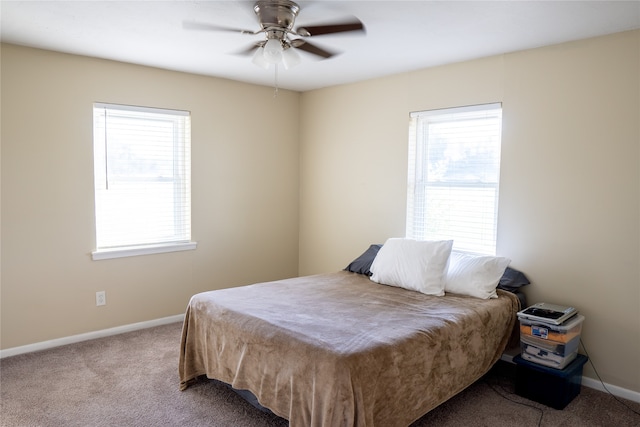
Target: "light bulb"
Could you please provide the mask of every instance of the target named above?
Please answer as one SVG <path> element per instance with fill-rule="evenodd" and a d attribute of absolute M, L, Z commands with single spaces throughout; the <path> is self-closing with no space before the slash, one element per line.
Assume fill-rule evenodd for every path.
<path fill-rule="evenodd" d="M 263 54 L 264 58 L 268 63 L 275 64 L 281 61 L 282 57 L 283 48 L 280 40 L 274 39 L 269 39 L 264 46 L 264 52 Z"/>

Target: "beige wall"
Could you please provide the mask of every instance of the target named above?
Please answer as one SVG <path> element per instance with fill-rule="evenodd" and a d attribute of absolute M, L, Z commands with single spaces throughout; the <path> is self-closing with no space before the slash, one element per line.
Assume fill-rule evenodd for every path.
<path fill-rule="evenodd" d="M 373 243 L 382 243 L 388 237 L 405 235 L 408 112 L 412 111 L 491 102 L 503 102 L 503 142 L 499 215 L 498 253 L 511 258 L 513 266 L 525 272 L 533 282 L 526 290 L 531 303 L 543 301 L 574 305 L 585 315 L 583 342 L 604 381 L 640 393 L 640 88 L 640 32 L 636 31 L 456 64 L 302 94 L 301 140 L 300 275 L 339 270 Z M 592 368 L 585 368 L 586 375 L 595 378 Z"/>
<path fill-rule="evenodd" d="M 297 275 L 298 266 L 298 115 L 299 93 L 281 90 L 274 100 L 273 89 L 223 80 L 2 44 L 1 70 L 2 214 L 1 331 L 2 349 L 184 313 L 189 297 L 200 291 Z M 97 261 L 91 261 L 90 254 L 95 245 L 93 196 L 92 103 L 96 101 L 189 110 L 192 114 L 192 234 L 199 247 L 193 251 Z M 106 290 L 107 306 L 95 306 L 95 291 Z"/>

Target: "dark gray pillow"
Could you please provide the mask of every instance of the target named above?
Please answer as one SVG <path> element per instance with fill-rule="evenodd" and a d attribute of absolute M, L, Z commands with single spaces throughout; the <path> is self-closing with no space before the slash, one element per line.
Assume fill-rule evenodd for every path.
<path fill-rule="evenodd" d="M 364 253 L 350 263 L 344 270 L 356 273 L 363 274 L 370 276 L 372 275 L 370 269 L 371 265 L 382 245 L 383 244 L 372 244 Z"/>
<path fill-rule="evenodd" d="M 498 284 L 497 288 L 512 292 L 516 291 L 521 287 L 530 284 L 530 282 L 526 276 L 521 272 L 517 270 L 510 267 L 507 267 L 505 271 Z"/>

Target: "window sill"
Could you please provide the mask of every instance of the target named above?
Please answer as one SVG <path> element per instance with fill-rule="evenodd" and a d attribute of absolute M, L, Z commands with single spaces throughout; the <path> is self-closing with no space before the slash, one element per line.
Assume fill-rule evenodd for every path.
<path fill-rule="evenodd" d="M 118 258 L 145 255 L 172 252 L 191 250 L 195 250 L 197 246 L 197 242 L 186 242 L 182 243 L 176 243 L 138 246 L 97 250 L 91 253 L 93 261 L 100 260 Z"/>

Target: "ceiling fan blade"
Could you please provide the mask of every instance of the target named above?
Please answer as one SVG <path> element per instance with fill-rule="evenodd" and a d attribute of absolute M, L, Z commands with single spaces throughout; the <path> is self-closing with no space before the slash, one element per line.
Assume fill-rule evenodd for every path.
<path fill-rule="evenodd" d="M 264 44 L 259 42 L 254 44 L 247 48 L 236 52 L 233 54 L 244 56 L 249 56 L 254 54 L 256 50 L 262 46 Z"/>
<path fill-rule="evenodd" d="M 337 53 L 330 52 L 315 45 L 305 41 L 301 39 L 296 39 L 291 41 L 291 45 L 295 48 L 320 56 L 326 59 L 330 58 Z"/>
<path fill-rule="evenodd" d="M 254 31 L 232 28 L 213 24 L 203 23 L 192 21 L 183 21 L 183 29 L 193 30 L 216 31 L 234 32 L 244 34 L 257 34 L 262 31 Z"/>
<path fill-rule="evenodd" d="M 301 36 L 313 36 L 343 32 L 358 31 L 366 32 L 364 25 L 358 20 L 356 19 L 353 21 L 323 25 L 305 26 L 296 28 L 296 33 Z"/>

